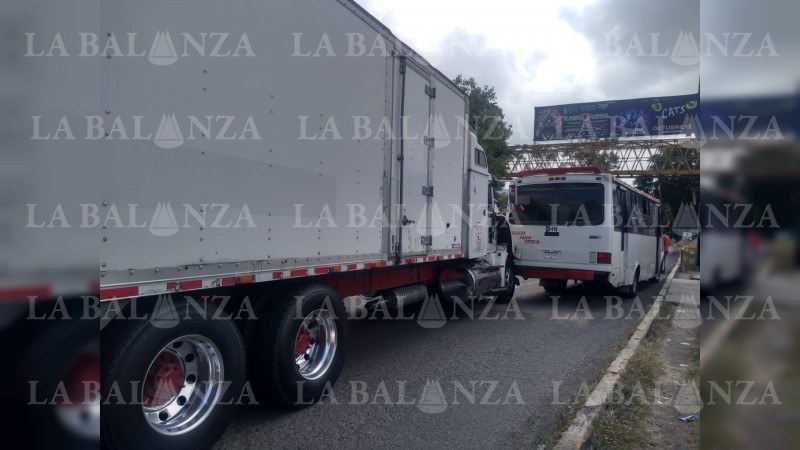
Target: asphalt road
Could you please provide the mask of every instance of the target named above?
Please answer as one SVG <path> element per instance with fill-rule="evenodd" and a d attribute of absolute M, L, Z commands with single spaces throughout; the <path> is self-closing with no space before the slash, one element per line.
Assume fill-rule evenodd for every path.
<path fill-rule="evenodd" d="M 350 342 L 344 371 L 328 398 L 313 406 L 292 411 L 263 406 L 244 406 L 215 448 L 409 448 L 533 448 L 553 434 L 560 414 L 582 385 L 589 386 L 601 374 L 641 320 L 667 276 L 659 284 L 641 283 L 638 299 L 609 300 L 606 296 L 614 293 L 597 294 L 573 283 L 556 301 L 539 287 L 537 280 L 524 281 L 511 305 L 476 304 L 472 316 L 458 309 L 444 302 L 442 308 L 449 320 L 443 321 L 432 303 L 406 312 L 409 319 L 363 319 L 350 321 Z M 671 253 L 667 265 L 672 266 L 677 254 Z"/>

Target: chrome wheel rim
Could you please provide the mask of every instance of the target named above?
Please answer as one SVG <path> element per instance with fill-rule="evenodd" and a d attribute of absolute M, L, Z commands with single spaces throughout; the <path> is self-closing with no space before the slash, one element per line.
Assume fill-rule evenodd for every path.
<path fill-rule="evenodd" d="M 337 351 L 338 337 L 336 322 L 332 313 L 325 309 L 318 309 L 305 316 L 297 332 L 294 344 L 295 348 L 295 361 L 297 369 L 301 376 L 308 380 L 320 379 L 326 373 L 330 367 Z"/>
<path fill-rule="evenodd" d="M 224 368 L 221 355 L 215 344 L 208 338 L 198 335 L 187 335 L 172 341 L 163 348 L 151 362 L 145 375 L 141 393 L 143 413 L 148 424 L 159 433 L 167 435 L 180 435 L 188 432 L 200 425 L 210 414 L 218 404 L 223 391 Z"/>

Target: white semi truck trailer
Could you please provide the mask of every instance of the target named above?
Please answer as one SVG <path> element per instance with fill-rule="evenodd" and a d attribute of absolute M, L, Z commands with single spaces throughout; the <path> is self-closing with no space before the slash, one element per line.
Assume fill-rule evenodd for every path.
<path fill-rule="evenodd" d="M 356 3 L 348 0 L 236 1 L 103 1 L 96 44 L 103 54 L 97 59 L 101 109 L 86 127 L 104 133 L 104 172 L 99 177 L 102 202 L 95 214 L 101 221 L 99 296 L 104 318 L 101 331 L 102 381 L 101 440 L 109 448 L 193 448 L 210 446 L 226 428 L 247 378 L 261 399 L 289 405 L 313 403 L 341 373 L 347 345 L 344 297 L 362 295 L 386 307 L 405 306 L 433 295 L 493 296 L 509 302 L 516 282 L 507 252 L 511 236 L 494 210 L 493 185 L 485 153 L 469 129 L 468 96 Z M 252 303 L 257 320 L 235 320 L 245 298 Z M 149 320 L 128 320 L 146 310 Z"/>

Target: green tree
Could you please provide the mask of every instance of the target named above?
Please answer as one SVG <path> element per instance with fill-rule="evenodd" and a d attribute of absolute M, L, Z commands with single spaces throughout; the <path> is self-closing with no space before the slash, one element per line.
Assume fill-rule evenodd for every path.
<path fill-rule="evenodd" d="M 498 105 L 495 89 L 487 85 L 479 86 L 473 77 L 465 78 L 459 74 L 453 81 L 469 98 L 469 124 L 474 130 L 480 145 L 486 150 L 490 173 L 499 178 L 504 178 L 508 176 L 507 165 L 514 151 L 508 146 L 507 141 L 512 133 L 512 126 L 505 121 L 502 108 Z"/>
<path fill-rule="evenodd" d="M 509 195 L 507 192 L 500 192 L 498 193 L 497 193 L 495 198 L 499 209 L 501 211 L 506 211 L 508 205 Z"/>
<path fill-rule="evenodd" d="M 700 182 L 700 175 L 654 176 L 640 176 L 635 179 L 635 187 L 662 200 L 663 222 L 670 225 L 680 208 L 681 204 L 693 205 L 693 191 L 699 190 Z M 699 159 L 695 156 L 696 149 L 682 149 L 690 157 L 682 158 L 679 152 L 660 153 L 652 156 L 649 163 L 650 169 L 670 167 L 694 170 L 699 169 Z"/>

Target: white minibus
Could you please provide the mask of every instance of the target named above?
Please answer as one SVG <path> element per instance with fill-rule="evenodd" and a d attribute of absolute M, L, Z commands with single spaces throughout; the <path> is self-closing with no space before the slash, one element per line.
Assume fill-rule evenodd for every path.
<path fill-rule="evenodd" d="M 659 200 L 593 167 L 564 168 L 531 170 L 518 173 L 511 185 L 508 213 L 516 274 L 526 279 L 535 278 L 549 292 L 565 290 L 568 280 L 580 281 L 597 287 L 611 286 L 619 289 L 628 296 L 635 296 L 641 280 L 657 281 L 661 273 L 660 268 L 662 253 Z"/>

